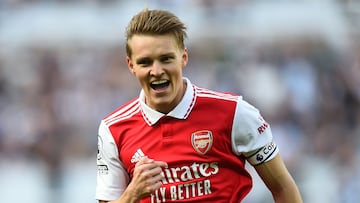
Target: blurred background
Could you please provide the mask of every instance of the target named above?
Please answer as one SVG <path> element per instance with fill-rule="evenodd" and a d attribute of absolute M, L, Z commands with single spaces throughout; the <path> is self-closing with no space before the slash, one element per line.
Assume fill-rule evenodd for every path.
<path fill-rule="evenodd" d="M 299 1 L 283 0 L 147 0 L 0 0 L 0 202 L 54 203 L 77 202 L 96 202 L 94 198 L 96 175 L 97 129 L 101 118 L 128 100 L 139 94 L 139 86 L 128 70 L 125 61 L 124 29 L 132 16 L 145 7 L 168 9 L 176 14 L 187 24 L 189 37 L 186 43 L 191 57 L 184 74 L 199 86 L 222 91 L 231 91 L 242 95 L 248 101 L 259 108 L 265 118 L 272 126 L 273 134 L 288 168 L 298 184 L 306 203 L 360 203 L 360 2 L 356 0 Z M 251 167 L 248 168 L 254 177 L 254 188 L 244 202 L 249 203 L 273 202 L 270 195 Z"/>

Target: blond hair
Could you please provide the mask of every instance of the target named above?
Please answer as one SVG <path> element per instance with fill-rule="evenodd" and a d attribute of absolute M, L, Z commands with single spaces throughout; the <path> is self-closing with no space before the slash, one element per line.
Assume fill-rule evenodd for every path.
<path fill-rule="evenodd" d="M 131 57 L 132 53 L 131 49 L 128 42 L 133 36 L 138 34 L 143 35 L 165 35 L 169 34 L 173 35 L 177 42 L 179 48 L 183 49 L 185 46 L 184 41 L 187 36 L 186 31 L 186 27 L 183 22 L 180 21 L 179 18 L 172 13 L 168 11 L 162 10 L 154 10 L 144 9 L 132 18 L 129 24 L 126 29 L 126 51 L 128 56 Z"/>

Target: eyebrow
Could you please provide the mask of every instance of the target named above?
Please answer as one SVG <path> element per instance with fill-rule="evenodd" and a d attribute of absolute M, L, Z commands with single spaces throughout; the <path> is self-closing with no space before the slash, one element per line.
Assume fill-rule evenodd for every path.
<path fill-rule="evenodd" d="M 160 55 L 162 56 L 173 56 L 177 55 L 173 52 L 169 52 L 167 53 Z"/>
<path fill-rule="evenodd" d="M 168 57 L 175 58 L 176 54 L 173 52 L 168 52 L 170 53 L 161 54 L 159 57 L 159 58 L 164 57 Z"/>

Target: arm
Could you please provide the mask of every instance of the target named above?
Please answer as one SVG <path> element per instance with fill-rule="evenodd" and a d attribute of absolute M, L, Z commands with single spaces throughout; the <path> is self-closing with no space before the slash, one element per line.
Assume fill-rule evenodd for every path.
<path fill-rule="evenodd" d="M 296 184 L 291 176 L 288 171 L 279 153 L 273 159 L 260 165 L 254 166 L 257 172 L 268 188 L 271 192 L 274 199 L 276 203 L 301 203 L 303 202 L 299 191 Z"/>
<path fill-rule="evenodd" d="M 239 155 L 244 155 L 249 163 L 254 166 L 257 172 L 265 184 L 271 192 L 275 201 L 278 203 L 302 203 L 300 193 L 294 181 L 285 166 L 279 154 L 279 149 L 274 141 L 269 123 L 266 122 L 260 114 L 259 110 L 250 104 L 240 98 L 239 98 L 234 119 L 234 124 L 232 132 L 232 147 L 234 152 Z"/>
<path fill-rule="evenodd" d="M 167 163 L 160 161 L 155 161 L 144 156 L 135 166 L 133 177 L 132 181 L 129 184 L 125 190 L 118 199 L 113 201 L 109 201 L 99 200 L 99 203 L 139 203 L 142 198 L 148 196 L 158 189 L 162 184 L 161 180 L 163 179 L 162 168 L 167 167 Z"/>
<path fill-rule="evenodd" d="M 163 177 L 162 168 L 167 166 L 166 162 L 152 160 L 146 157 L 141 158 L 134 166 L 134 170 L 131 176 L 131 180 L 126 168 L 119 158 L 119 153 L 117 145 L 109 129 L 102 120 L 99 127 L 97 164 L 98 168 L 95 198 L 101 203 L 119 203 L 123 202 L 130 203 L 137 203 L 142 198 L 149 195 L 161 186 Z"/>

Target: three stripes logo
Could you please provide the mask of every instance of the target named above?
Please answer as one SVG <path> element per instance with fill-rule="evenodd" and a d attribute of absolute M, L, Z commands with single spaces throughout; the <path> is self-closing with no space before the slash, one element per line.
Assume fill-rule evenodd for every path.
<path fill-rule="evenodd" d="M 135 163 L 139 161 L 141 161 L 139 160 L 143 157 L 145 157 L 145 155 L 141 149 L 137 149 L 137 150 L 134 154 L 131 159 L 131 163 Z"/>

